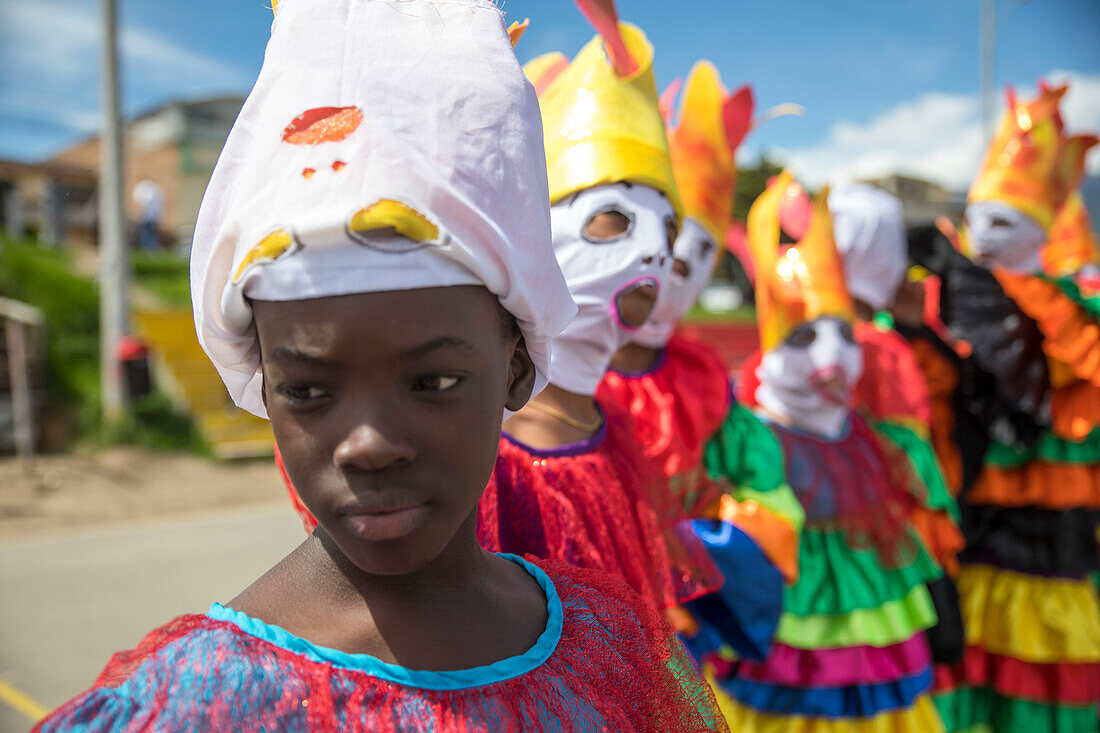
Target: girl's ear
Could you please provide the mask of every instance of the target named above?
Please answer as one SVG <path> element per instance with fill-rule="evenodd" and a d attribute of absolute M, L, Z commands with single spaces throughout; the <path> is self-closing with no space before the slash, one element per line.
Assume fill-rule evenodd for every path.
<path fill-rule="evenodd" d="M 516 341 L 512 354 L 509 369 L 509 377 L 507 397 L 505 407 L 512 412 L 519 411 L 532 397 L 536 374 L 534 365 L 528 352 L 524 338 L 520 336 Z"/>

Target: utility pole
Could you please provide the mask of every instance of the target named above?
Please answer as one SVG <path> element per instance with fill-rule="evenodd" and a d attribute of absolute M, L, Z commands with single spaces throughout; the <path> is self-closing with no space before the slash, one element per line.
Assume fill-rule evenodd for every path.
<path fill-rule="evenodd" d="M 988 145 L 994 135 L 995 113 L 994 73 L 995 61 L 996 10 L 996 0 L 981 0 L 980 41 L 980 69 L 982 130 L 984 138 L 984 144 Z"/>
<path fill-rule="evenodd" d="M 126 231 L 123 205 L 122 136 L 120 118 L 117 36 L 117 14 L 115 0 L 99 0 L 101 13 L 101 90 L 100 171 L 98 193 L 99 217 L 99 255 L 101 403 L 103 420 L 110 421 L 120 418 L 125 408 L 125 392 L 122 381 L 123 377 L 116 347 L 126 330 L 128 320 Z"/>

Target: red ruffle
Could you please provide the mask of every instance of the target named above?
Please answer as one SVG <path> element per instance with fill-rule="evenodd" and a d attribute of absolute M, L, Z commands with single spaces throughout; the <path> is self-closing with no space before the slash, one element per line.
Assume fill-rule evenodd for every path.
<path fill-rule="evenodd" d="M 537 451 L 503 437 L 494 473 L 479 505 L 478 532 L 482 546 L 491 550 L 561 560 L 577 566 L 601 570 L 625 579 L 653 608 L 668 609 L 718 589 L 724 580 L 702 545 L 686 525 L 684 511 L 669 494 L 666 479 L 641 458 L 628 417 L 612 404 L 601 403 L 606 417 L 606 437 L 597 445 L 586 445 L 571 451 Z"/>
<path fill-rule="evenodd" d="M 989 686 L 1003 696 L 1019 699 L 1026 699 L 1054 705 L 1085 705 L 1095 703 L 1100 697 L 1100 663 L 1053 663 L 1047 664 L 1031 663 L 1010 657 L 991 654 L 977 644 L 967 647 L 962 661 L 952 666 L 937 665 L 934 692 L 948 692 L 961 687 Z"/>
<path fill-rule="evenodd" d="M 932 423 L 932 408 L 928 385 L 912 348 L 904 338 L 894 331 L 884 331 L 870 323 L 858 322 L 855 327 L 855 337 L 863 348 L 864 370 L 853 394 L 856 406 L 866 408 L 878 419 L 907 422 L 913 421 L 927 429 Z"/>
<path fill-rule="evenodd" d="M 185 615 L 149 633 L 136 649 L 114 655 L 91 690 L 58 708 L 34 730 L 55 731 L 86 727 L 94 718 L 96 729 L 134 728 L 162 730 L 367 730 L 385 733 L 414 730 L 460 733 L 476 730 L 568 731 L 612 730 L 639 733 L 726 730 L 712 693 L 662 619 L 618 579 L 557 563 L 537 561 L 550 577 L 563 605 L 561 638 L 547 660 L 527 673 L 481 686 L 452 690 L 417 689 L 358 670 L 316 660 L 248 634 L 235 625 L 200 615 Z M 137 692 L 127 693 L 124 682 Z"/>
<path fill-rule="evenodd" d="M 730 407 L 730 387 L 727 371 L 718 353 L 708 345 L 680 337 L 673 337 L 667 345 L 658 368 L 646 374 L 625 374 L 612 371 L 607 374 L 598 389 L 597 397 L 601 402 L 619 405 L 629 413 L 635 437 L 646 458 L 672 480 L 671 487 L 691 514 L 696 515 L 717 500 L 720 492 L 701 468 L 703 445 L 719 428 Z"/>
<path fill-rule="evenodd" d="M 863 348 L 864 371 L 853 392 L 854 407 L 867 409 L 876 419 L 915 423 L 927 429 L 932 424 L 932 405 L 927 382 L 913 349 L 903 337 L 893 331 L 882 331 L 872 324 L 860 322 L 856 324 L 855 332 L 856 338 Z M 758 350 L 744 362 L 737 390 L 737 398 L 743 405 L 757 407 L 756 392 L 760 384 L 756 371 L 761 362 L 762 353 Z"/>

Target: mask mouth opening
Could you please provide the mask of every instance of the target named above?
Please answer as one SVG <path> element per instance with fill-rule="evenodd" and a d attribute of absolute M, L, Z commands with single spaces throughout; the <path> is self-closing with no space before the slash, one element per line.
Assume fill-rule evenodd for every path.
<path fill-rule="evenodd" d="M 851 386 L 841 367 L 836 363 L 823 368 L 815 370 L 809 381 L 815 392 L 827 403 L 836 406 L 846 406 L 849 402 L 851 394 Z"/>
<path fill-rule="evenodd" d="M 660 282 L 652 276 L 646 276 L 634 280 L 624 286 L 617 291 L 611 301 L 611 314 L 619 328 L 629 332 L 634 332 L 644 325 L 654 310 L 660 291 Z"/>

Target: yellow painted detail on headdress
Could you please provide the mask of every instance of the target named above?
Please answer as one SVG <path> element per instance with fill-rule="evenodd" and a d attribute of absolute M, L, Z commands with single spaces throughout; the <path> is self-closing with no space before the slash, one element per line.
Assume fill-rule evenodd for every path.
<path fill-rule="evenodd" d="M 856 314 L 844 280 L 842 263 L 834 242 L 831 217 L 827 204 L 828 188 L 823 188 L 814 199 L 813 211 L 806 231 L 799 242 L 784 249 L 780 245 L 779 209 L 788 188 L 795 184 L 789 171 L 785 171 L 772 182 L 751 207 L 747 223 L 749 246 L 756 273 L 756 296 L 757 316 L 762 348 L 768 350 L 780 344 L 790 332 L 803 323 L 825 316 L 832 316 L 853 322 Z"/>
<path fill-rule="evenodd" d="M 265 236 L 246 253 L 234 276 L 234 281 L 239 280 L 251 265 L 261 262 L 269 262 L 273 261 L 290 249 L 295 242 L 290 232 L 284 229 L 276 229 Z"/>
<path fill-rule="evenodd" d="M 619 27 L 625 44 L 637 67 L 631 74 L 619 77 L 612 68 L 601 37 L 596 35 L 541 91 L 539 98 L 543 120 L 551 203 L 595 185 L 626 182 L 650 186 L 667 196 L 678 216 L 682 216 L 682 206 L 672 171 L 664 125 L 659 111 L 657 91 L 652 67 L 653 49 L 642 31 L 629 23 L 620 23 Z M 529 64 L 524 70 L 538 71 Z"/>
<path fill-rule="evenodd" d="M 1083 173 L 1085 154 L 1097 141 L 1095 136 L 1066 136 L 1058 106 L 1068 87 L 1051 88 L 1040 82 L 1039 96 L 1031 102 L 1021 102 L 1010 92 L 1007 97 L 1009 106 L 991 143 L 982 166 L 969 191 L 968 201 L 972 203 L 989 200 L 1003 201 L 1024 213 L 1046 230 L 1052 226 L 1057 212 L 1078 184 Z"/>
<path fill-rule="evenodd" d="M 348 226 L 353 232 L 362 233 L 387 228 L 391 228 L 398 234 L 414 242 L 431 242 L 439 239 L 439 227 L 414 208 L 402 202 L 389 199 L 382 199 L 351 215 Z"/>

